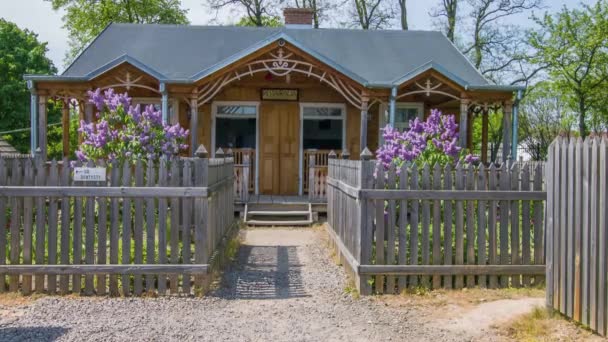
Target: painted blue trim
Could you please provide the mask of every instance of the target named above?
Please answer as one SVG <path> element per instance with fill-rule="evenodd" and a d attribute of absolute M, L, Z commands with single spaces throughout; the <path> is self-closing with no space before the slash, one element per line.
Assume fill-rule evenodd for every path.
<path fill-rule="evenodd" d="M 392 128 L 393 126 L 394 128 L 395 121 L 396 107 L 397 87 L 395 86 L 394 85 L 391 89 L 390 99 L 389 107 L 390 105 L 389 112 L 389 122 Z"/>
<path fill-rule="evenodd" d="M 512 143 L 511 150 L 512 160 L 515 161 L 517 160 L 518 140 L 518 130 L 519 122 L 518 124 L 519 110 L 519 105 L 521 100 L 523 96 L 523 90 L 517 90 L 516 100 L 513 106 L 512 134 Z"/>
<path fill-rule="evenodd" d="M 31 155 L 34 155 L 36 150 L 38 146 L 38 140 L 37 138 L 38 134 L 37 130 L 38 124 L 38 95 L 34 92 L 31 93 L 30 104 L 31 108 L 30 109 L 30 135 L 31 133 L 30 142 L 30 151 Z"/>
<path fill-rule="evenodd" d="M 160 83 L 159 91 L 161 92 L 161 106 L 162 120 L 163 124 L 167 124 L 169 120 L 168 115 L 169 117 L 168 104 L 168 94 L 165 83 Z"/>

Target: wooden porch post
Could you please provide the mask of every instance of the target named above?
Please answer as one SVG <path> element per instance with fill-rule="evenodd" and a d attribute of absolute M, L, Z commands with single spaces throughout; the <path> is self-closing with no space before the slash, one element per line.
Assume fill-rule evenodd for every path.
<path fill-rule="evenodd" d="M 507 160 L 511 154 L 511 121 L 513 104 L 512 101 L 507 101 L 503 103 L 503 149 L 502 154 L 503 152 L 502 158 L 503 162 Z"/>
<path fill-rule="evenodd" d="M 89 123 L 93 122 L 93 118 L 94 106 L 91 102 L 90 104 L 87 100 L 87 102 L 85 102 L 84 107 L 85 120 L 88 124 Z"/>
<path fill-rule="evenodd" d="M 482 111 L 482 136 L 481 155 L 481 159 L 484 164 L 488 162 L 487 154 L 488 152 L 488 140 L 489 118 L 489 110 L 487 105 L 484 105 Z"/>
<path fill-rule="evenodd" d="M 360 138 L 360 145 L 359 149 L 362 150 L 367 147 L 367 126 L 368 116 L 369 96 L 367 92 L 363 92 L 361 97 L 362 101 L 361 107 Z"/>
<path fill-rule="evenodd" d="M 69 112 L 69 106 L 70 104 L 69 99 L 64 99 L 62 105 L 62 136 L 63 156 L 68 157 L 70 153 L 70 143 L 69 134 L 70 129 Z"/>
<path fill-rule="evenodd" d="M 38 98 L 38 139 L 42 160 L 46 161 L 47 155 L 47 96 L 41 94 Z"/>
<path fill-rule="evenodd" d="M 470 101 L 465 98 L 461 99 L 460 111 L 459 134 L 459 143 L 460 147 L 465 148 L 467 147 L 468 129 L 468 109 Z"/>
<path fill-rule="evenodd" d="M 191 138 L 190 149 L 192 155 L 194 155 L 194 147 L 197 146 L 198 139 L 197 135 L 198 127 L 198 98 L 196 92 L 193 91 L 193 93 L 190 99 L 190 112 L 191 116 L 190 121 L 190 134 Z"/>

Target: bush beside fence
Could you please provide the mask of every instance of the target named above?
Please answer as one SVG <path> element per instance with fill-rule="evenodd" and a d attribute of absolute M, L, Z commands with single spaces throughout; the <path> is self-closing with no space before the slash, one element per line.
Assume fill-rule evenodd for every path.
<path fill-rule="evenodd" d="M 192 293 L 192 285 L 204 289 L 208 277 L 210 259 L 217 245 L 234 225 L 233 158 L 219 159 L 195 158 L 139 162 L 135 165 L 101 162 L 96 165 L 107 167 L 107 182 L 78 182 L 73 179 L 73 167 L 66 161 L 45 163 L 38 159 L 0 160 L 0 291 L 10 290 L 21 291 L 25 294 L 35 291 L 64 294 L 69 293 L 125 295 L 154 291 L 160 294 L 171 293 Z"/>
<path fill-rule="evenodd" d="M 547 306 L 556 310 L 570 318 L 587 326 L 601 335 L 608 336 L 608 146 L 608 139 L 589 138 L 585 140 L 576 139 L 559 138 L 550 145 L 547 173 L 548 187 L 547 212 Z"/>
<path fill-rule="evenodd" d="M 398 293 L 409 287 L 425 286 L 431 288 L 496 287 L 536 285 L 542 283 L 544 272 L 543 234 L 544 228 L 544 198 L 542 172 L 534 172 L 535 178 L 530 178 L 531 171 L 529 167 L 519 170 L 516 164 L 511 170 L 505 166 L 484 168 L 426 166 L 419 170 L 414 166 L 405 166 L 400 170 L 375 170 L 375 160 L 354 161 L 333 159 L 329 163 L 328 190 L 328 219 L 330 235 L 362 294 L 377 293 Z M 372 154 L 362 153 L 363 158 L 369 158 Z"/>

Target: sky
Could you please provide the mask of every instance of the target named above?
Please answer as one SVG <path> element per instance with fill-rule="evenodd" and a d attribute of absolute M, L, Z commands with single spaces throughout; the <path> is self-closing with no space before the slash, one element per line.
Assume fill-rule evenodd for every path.
<path fill-rule="evenodd" d="M 64 60 L 65 54 L 68 49 L 68 33 L 63 27 L 62 17 L 64 13 L 54 11 L 49 1 L 41 0 L 0 0 L 0 17 L 15 23 L 22 28 L 26 28 L 38 34 L 41 41 L 48 42 L 48 56 L 61 72 L 64 68 Z M 182 0 L 182 7 L 188 9 L 188 18 L 192 24 L 205 25 L 210 23 L 223 24 L 231 24 L 238 20 L 237 15 L 229 11 L 216 13 L 203 5 L 203 0 Z M 432 18 L 428 14 L 441 0 L 408 0 L 408 17 L 410 29 L 423 30 L 435 29 Z M 595 2 L 594 0 L 545 0 L 545 9 L 536 13 L 541 14 L 546 11 L 553 12 L 560 10 L 563 6 L 576 7 L 582 3 L 591 4 Z M 510 18 L 508 23 L 530 27 L 533 23 L 528 14 Z"/>

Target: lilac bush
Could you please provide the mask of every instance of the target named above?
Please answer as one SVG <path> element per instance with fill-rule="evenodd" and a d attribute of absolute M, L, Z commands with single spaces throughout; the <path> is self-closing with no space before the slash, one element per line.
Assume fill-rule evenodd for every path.
<path fill-rule="evenodd" d="M 81 121 L 79 131 L 83 137 L 83 141 L 76 153 L 77 160 L 84 162 L 91 160 L 105 159 L 134 162 L 139 159 L 155 159 L 164 155 L 170 157 L 187 148 L 185 142 L 189 132 L 178 125 L 163 124 L 161 111 L 157 110 L 151 104 L 142 110 L 140 105 L 133 106 L 127 93 L 117 94 L 111 88 L 103 92 L 99 89 L 88 92 L 89 100 L 96 108 L 96 122 L 88 123 Z"/>
<path fill-rule="evenodd" d="M 388 125 L 383 130 L 384 144 L 376 151 L 377 161 L 387 170 L 391 164 L 395 164 L 398 171 L 404 162 L 413 162 L 420 166 L 426 163 L 430 165 L 453 163 L 462 160 L 468 163 L 478 162 L 479 158 L 471 154 L 464 156 L 464 150 L 458 146 L 458 133 L 454 115 L 443 115 L 439 110 L 433 109 L 425 122 L 416 118 L 410 121 L 408 130 L 401 132 Z"/>

